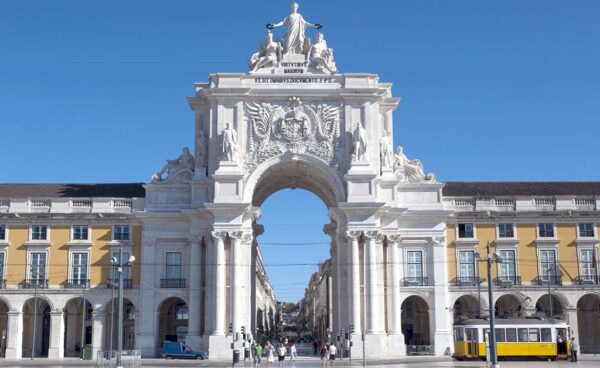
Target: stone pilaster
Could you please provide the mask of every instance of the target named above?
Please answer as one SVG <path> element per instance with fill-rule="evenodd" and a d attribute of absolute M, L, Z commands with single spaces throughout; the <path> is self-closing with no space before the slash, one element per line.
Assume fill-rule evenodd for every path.
<path fill-rule="evenodd" d="M 5 353 L 5 357 L 8 359 L 18 359 L 22 358 L 23 327 L 23 322 L 22 313 L 18 311 L 14 310 L 8 311 L 7 342 Z"/>
<path fill-rule="evenodd" d="M 97 351 L 103 348 L 104 327 L 105 317 L 105 312 L 93 312 L 92 317 L 92 334 L 93 332 L 92 339 L 93 353 L 92 359 L 96 359 Z"/>
<path fill-rule="evenodd" d="M 188 329 L 188 333 L 186 337 L 186 343 L 194 349 L 200 349 L 200 335 L 201 321 L 203 317 L 201 313 L 201 273 L 203 270 L 201 262 L 201 247 L 202 237 L 194 237 L 189 240 L 190 250 L 190 263 L 188 279 L 189 281 L 188 288 L 189 292 L 188 305 L 189 310 Z"/>
<path fill-rule="evenodd" d="M 436 356 L 441 356 L 446 355 L 452 351 L 453 347 L 451 329 L 451 322 L 453 318 L 449 309 L 446 309 L 449 304 L 448 281 L 447 263 L 438 261 L 446 259 L 446 238 L 442 236 L 432 238 L 434 267 L 433 273 L 434 279 L 434 312 L 429 314 L 434 318 L 430 323 L 433 322 L 434 326 L 434 346 Z"/>
<path fill-rule="evenodd" d="M 225 336 L 225 313 L 226 309 L 225 300 L 225 247 L 224 243 L 227 233 L 214 231 L 212 235 L 214 239 L 214 256 L 213 260 L 214 266 L 214 288 L 215 304 L 213 312 L 214 319 L 214 323 L 211 331 L 211 335 Z"/>
<path fill-rule="evenodd" d="M 48 355 L 48 359 L 60 359 L 64 357 L 64 341 L 65 329 L 63 311 L 61 310 L 56 310 L 51 312 L 50 313 L 50 327 Z"/>
<path fill-rule="evenodd" d="M 359 242 L 360 231 L 348 231 L 346 235 L 349 241 L 348 264 L 350 284 L 349 291 L 350 298 L 349 302 L 351 307 L 350 324 L 354 326 L 355 333 L 362 331 L 361 320 L 361 300 L 360 277 L 360 257 L 358 240 Z"/>

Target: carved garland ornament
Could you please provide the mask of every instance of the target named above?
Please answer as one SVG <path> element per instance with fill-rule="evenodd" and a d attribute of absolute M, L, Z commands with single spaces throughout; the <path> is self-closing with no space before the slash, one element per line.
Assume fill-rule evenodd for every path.
<path fill-rule="evenodd" d="M 337 162 L 335 153 L 339 143 L 339 115 L 340 107 L 321 104 L 304 104 L 298 97 L 291 97 L 286 105 L 281 105 L 266 103 L 246 102 L 245 109 L 249 119 L 248 130 L 248 143 L 245 164 L 247 169 L 251 169 L 268 159 L 287 152 L 294 154 L 309 153 L 321 158 L 333 167 Z"/>

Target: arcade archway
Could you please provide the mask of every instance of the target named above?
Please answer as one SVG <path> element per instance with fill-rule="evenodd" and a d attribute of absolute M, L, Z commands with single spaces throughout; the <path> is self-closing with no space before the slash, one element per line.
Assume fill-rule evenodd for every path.
<path fill-rule="evenodd" d="M 8 326 L 8 316 L 9 306 L 5 301 L 0 298 L 0 357 L 5 357 L 6 348 L 7 340 L 9 335 Z"/>
<path fill-rule="evenodd" d="M 92 316 L 93 308 L 90 302 L 86 299 L 85 306 L 85 312 L 83 308 L 83 298 L 75 298 L 68 301 L 64 308 L 65 335 L 64 342 L 64 357 L 76 357 L 81 356 L 81 348 L 87 344 L 92 344 L 92 337 L 93 331 Z"/>
<path fill-rule="evenodd" d="M 550 295 L 546 294 L 539 298 L 536 304 L 536 311 L 544 313 L 548 317 L 552 316 L 556 318 L 566 319 L 565 308 L 566 310 L 566 304 L 560 296 L 554 293 Z"/>
<path fill-rule="evenodd" d="M 587 294 L 580 298 L 577 304 L 577 315 L 579 334 L 579 342 L 581 349 L 581 353 L 591 353 L 595 354 L 600 353 L 600 295 L 596 294 Z"/>
<path fill-rule="evenodd" d="M 116 298 L 109 301 L 105 307 L 104 350 L 109 351 L 117 350 L 118 340 L 118 299 Z M 135 328 L 136 312 L 134 304 L 128 298 L 123 298 L 123 334 L 122 341 L 124 350 L 132 350 L 136 348 L 135 341 Z"/>
<path fill-rule="evenodd" d="M 505 294 L 498 298 L 495 304 L 495 316 L 499 318 L 516 318 L 520 316 L 522 308 L 521 302 L 516 295 L 510 294 Z"/>
<path fill-rule="evenodd" d="M 188 324 L 189 316 L 187 304 L 181 299 L 177 297 L 170 297 L 162 302 L 158 310 L 158 344 L 157 349 L 159 349 L 164 341 L 185 342 L 188 331 Z"/>
<path fill-rule="evenodd" d="M 483 307 L 480 308 L 479 301 L 477 297 L 472 295 L 463 295 L 456 300 L 453 307 L 454 320 L 463 319 L 470 319 L 477 318 L 481 317 L 481 313 L 483 309 Z"/>
<path fill-rule="evenodd" d="M 32 356 L 32 349 L 34 357 L 47 357 L 50 343 L 50 314 L 51 308 L 49 304 L 45 299 L 38 297 L 37 299 L 31 298 L 27 300 L 23 307 L 23 331 L 22 350 L 24 358 Z"/>
<path fill-rule="evenodd" d="M 430 324 L 430 312 L 426 301 L 422 297 L 416 296 L 409 296 L 402 304 L 401 314 L 402 328 L 406 345 L 431 345 Z"/>

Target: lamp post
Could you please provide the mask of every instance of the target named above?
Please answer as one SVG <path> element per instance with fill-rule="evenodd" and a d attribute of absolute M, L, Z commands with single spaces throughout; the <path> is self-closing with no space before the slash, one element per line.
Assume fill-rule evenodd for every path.
<path fill-rule="evenodd" d="M 553 303 L 551 290 L 552 268 L 550 267 L 549 266 L 547 270 L 548 278 L 548 286 L 549 306 L 549 317 L 550 319 L 553 318 Z"/>
<path fill-rule="evenodd" d="M 117 336 L 118 340 L 116 364 L 117 368 L 123 368 L 122 362 L 123 332 L 123 267 L 127 267 L 132 265 L 135 260 L 135 258 L 132 254 L 126 262 L 123 262 L 122 244 L 119 244 L 119 257 L 111 257 L 111 264 L 117 269 L 119 281 L 118 296 L 118 323 Z"/>
<path fill-rule="evenodd" d="M 501 258 L 497 253 L 490 254 L 490 245 L 489 240 L 486 245 L 487 255 L 486 260 L 487 266 L 488 288 L 488 295 L 490 306 L 489 320 L 490 322 L 490 334 L 489 338 L 490 344 L 490 354 L 491 368 L 499 368 L 497 357 L 496 345 L 495 330 L 495 320 L 493 300 L 493 290 L 491 281 L 492 277 L 491 272 L 491 267 L 493 260 L 499 263 L 503 262 Z"/>

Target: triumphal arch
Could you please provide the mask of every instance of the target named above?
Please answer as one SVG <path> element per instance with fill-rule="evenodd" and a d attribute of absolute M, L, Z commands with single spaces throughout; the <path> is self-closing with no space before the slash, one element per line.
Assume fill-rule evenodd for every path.
<path fill-rule="evenodd" d="M 427 283 L 418 291 L 428 302 L 431 343 L 440 355 L 450 346 L 451 324 L 448 315 L 447 269 L 445 262 L 434 262 L 445 258 L 444 222 L 448 215 L 441 204 L 441 187 L 434 175 L 425 173 L 420 161 L 407 159 L 401 148 L 393 149 L 393 113 L 401 100 L 392 96 L 392 85 L 380 81 L 375 73 L 341 73 L 319 24 L 310 22 L 299 13 L 295 3 L 282 22 L 268 24 L 264 41 L 248 61 L 249 72 L 211 74 L 207 82 L 195 83 L 195 95 L 189 98 L 189 104 L 195 113 L 195 145 L 193 154 L 186 148 L 177 159 L 169 160 L 147 186 L 146 209 L 139 217 L 143 225 L 143 258 L 146 263 L 160 263 L 164 252 L 176 247 L 189 248 L 190 285 L 179 292 L 190 308 L 186 342 L 196 348 L 208 349 L 212 359 L 229 358 L 231 353 L 230 323 L 234 332 L 253 331 L 255 324 L 254 270 L 255 244 L 260 241 L 260 206 L 269 195 L 284 188 L 303 188 L 315 194 L 326 204 L 331 222 L 323 227 L 330 236 L 333 271 L 333 336 L 349 332 L 353 342 L 352 353 L 356 358 L 362 354 L 361 333 L 365 334 L 366 357 L 391 357 L 405 354 L 401 319 L 405 271 L 401 248 L 428 249 L 426 264 L 433 268 L 434 282 Z M 144 355 L 152 356 L 158 343 L 154 331 L 156 312 L 151 306 L 167 291 L 141 287 L 140 298 L 142 306 L 138 343 Z M 142 280 L 152 280 L 157 277 L 149 266 L 142 270 Z M 277 41 L 273 33 L 278 27 L 283 35 Z"/>

